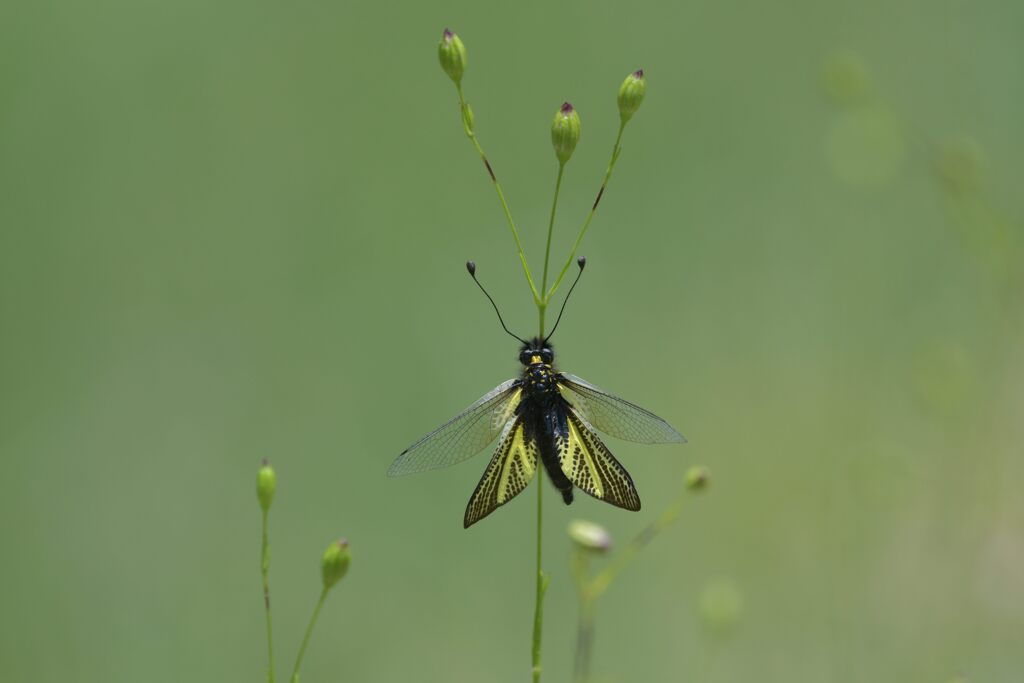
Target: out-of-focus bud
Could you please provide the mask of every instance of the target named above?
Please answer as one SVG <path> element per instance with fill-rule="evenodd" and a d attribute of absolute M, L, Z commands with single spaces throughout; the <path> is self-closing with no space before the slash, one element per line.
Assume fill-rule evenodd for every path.
<path fill-rule="evenodd" d="M 835 102 L 842 105 L 853 105 L 865 103 L 871 96 L 871 79 L 866 65 L 859 54 L 845 50 L 836 52 L 829 56 L 825 63 L 823 71 L 823 85 L 827 95 Z"/>
<path fill-rule="evenodd" d="M 605 554 L 612 549 L 612 539 L 608 531 L 598 524 L 582 520 L 573 520 L 568 527 L 569 537 L 578 548 L 587 552 L 597 554 Z"/>
<path fill-rule="evenodd" d="M 350 566 L 351 558 L 348 541 L 344 538 L 330 544 L 322 556 L 321 569 L 324 590 L 332 587 L 345 576 Z"/>
<path fill-rule="evenodd" d="M 643 70 L 639 69 L 626 77 L 619 90 L 618 97 L 618 105 L 622 122 L 624 123 L 630 119 L 640 106 L 645 95 L 646 89 L 646 81 Z"/>
<path fill-rule="evenodd" d="M 700 466 L 693 466 L 687 472 L 685 478 L 685 482 L 688 489 L 695 491 L 699 491 L 704 489 L 710 484 L 710 472 L 706 467 Z"/>
<path fill-rule="evenodd" d="M 581 128 L 579 115 L 570 103 L 565 102 L 559 109 L 555 116 L 552 126 L 551 133 L 552 143 L 556 156 L 561 164 L 565 164 L 570 159 L 579 140 Z"/>
<path fill-rule="evenodd" d="M 273 469 L 264 458 L 258 471 L 257 482 L 257 495 L 261 509 L 265 512 L 269 511 L 272 504 L 276 488 L 276 475 Z"/>
<path fill-rule="evenodd" d="M 743 611 L 743 598 L 736 584 L 731 579 L 719 578 L 707 583 L 700 596 L 699 605 L 700 615 L 705 627 L 714 634 L 721 636 L 729 635 L 736 627 Z"/>
<path fill-rule="evenodd" d="M 459 37 L 446 28 L 438 47 L 439 60 L 442 67 L 447 74 L 457 85 L 461 83 L 467 60 L 467 55 L 465 47 Z"/>

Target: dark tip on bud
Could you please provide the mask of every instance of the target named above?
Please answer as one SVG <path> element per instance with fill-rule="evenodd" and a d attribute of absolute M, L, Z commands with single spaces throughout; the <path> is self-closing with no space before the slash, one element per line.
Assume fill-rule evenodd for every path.
<path fill-rule="evenodd" d="M 710 483 L 710 473 L 706 467 L 700 466 L 694 466 L 689 469 L 685 476 L 685 484 L 690 490 L 699 491 L 707 488 Z"/>
<path fill-rule="evenodd" d="M 330 589 L 347 574 L 351 561 L 351 554 L 347 539 L 343 538 L 330 544 L 324 554 L 321 562 L 322 582 L 325 590 Z"/>
<path fill-rule="evenodd" d="M 643 69 L 638 69 L 627 76 L 620 87 L 618 97 L 618 104 L 621 122 L 625 124 L 636 112 L 644 99 L 646 88 L 646 82 Z"/>
<path fill-rule="evenodd" d="M 475 262 L 470 260 L 466 262 L 466 268 L 471 276 L 475 276 L 476 266 Z"/>
<path fill-rule="evenodd" d="M 261 459 L 261 467 L 265 467 L 269 465 L 269 460 L 265 457 Z"/>
<path fill-rule="evenodd" d="M 445 72 L 457 86 L 460 83 L 465 70 L 467 58 L 465 46 L 456 34 L 446 28 L 438 45 L 438 55 L 440 64 Z"/>
<path fill-rule="evenodd" d="M 560 164 L 564 165 L 571 157 L 580 137 L 580 117 L 571 103 L 565 101 L 557 111 L 552 125 L 551 134 L 553 149 Z"/>
<path fill-rule="evenodd" d="M 578 266 L 581 271 L 583 270 L 586 264 L 586 258 L 585 256 L 582 256 L 578 257 L 577 262 Z"/>

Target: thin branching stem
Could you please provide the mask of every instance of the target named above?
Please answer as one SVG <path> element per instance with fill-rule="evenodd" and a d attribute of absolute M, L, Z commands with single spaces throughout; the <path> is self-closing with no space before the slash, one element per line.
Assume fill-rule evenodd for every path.
<path fill-rule="evenodd" d="M 312 614 L 299 650 L 297 655 L 296 660 L 291 678 L 291 683 L 299 683 L 299 674 L 303 658 L 320 612 L 323 606 L 328 593 L 329 587 L 324 587 L 322 591 Z"/>
<path fill-rule="evenodd" d="M 621 121 L 613 148 L 612 154 L 601 185 L 590 211 L 577 237 L 566 261 L 557 278 L 544 296 L 545 302 L 550 299 L 561 283 L 573 262 L 578 249 L 589 227 L 605 191 L 622 148 L 620 145 L 626 121 Z"/>
<path fill-rule="evenodd" d="M 594 599 L 601 596 L 621 571 L 627 567 L 641 550 L 662 531 L 673 523 L 681 514 L 684 504 L 685 496 L 680 496 L 656 519 L 650 523 L 630 541 L 628 545 L 605 567 L 591 580 L 587 589 L 589 596 Z"/>
<path fill-rule="evenodd" d="M 261 572 L 266 620 L 266 629 L 268 653 L 268 670 L 267 677 L 268 683 L 274 683 L 274 664 L 271 609 L 270 604 L 269 575 L 269 567 L 270 563 L 268 533 L 268 511 L 264 510 L 262 516 Z"/>
<path fill-rule="evenodd" d="M 542 278 L 541 293 L 545 292 L 547 287 L 551 246 L 555 219 L 561 183 L 564 172 L 565 164 L 563 161 L 559 166 L 549 221 Z M 551 297 L 545 296 L 538 304 L 540 322 L 539 329 L 540 338 L 544 339 L 545 325 L 545 315 L 548 302 Z"/>
<path fill-rule="evenodd" d="M 537 528 L 536 567 L 536 588 L 532 651 L 532 677 L 533 683 L 539 683 L 541 679 L 542 668 L 541 652 L 543 620 L 543 602 L 550 578 L 542 570 L 542 531 L 543 509 L 543 479 L 538 475 L 537 480 L 538 497 L 537 502 Z"/>
<path fill-rule="evenodd" d="M 539 306 L 542 300 L 531 274 L 518 232 L 500 184 L 497 179 L 488 159 L 475 134 L 472 122 L 472 116 L 463 94 L 461 84 L 456 85 L 462 116 L 464 130 L 484 164 L 489 176 L 496 191 L 514 239 L 523 270 L 531 290 L 535 302 Z"/>
<path fill-rule="evenodd" d="M 645 527 L 599 572 L 591 578 L 588 573 L 588 564 L 579 552 L 573 562 L 573 576 L 576 584 L 580 606 L 577 633 L 576 655 L 574 666 L 574 683 L 585 683 L 588 679 L 593 649 L 595 613 L 596 602 L 609 587 L 614 580 L 634 559 L 645 546 L 679 517 L 684 507 L 686 495 L 685 491 L 653 521 Z"/>

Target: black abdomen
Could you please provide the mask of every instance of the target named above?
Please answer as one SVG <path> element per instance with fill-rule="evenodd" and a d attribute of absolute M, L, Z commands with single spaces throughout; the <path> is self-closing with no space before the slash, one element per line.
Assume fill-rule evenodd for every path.
<path fill-rule="evenodd" d="M 530 404 L 529 409 L 534 435 L 543 464 L 549 478 L 561 494 L 566 505 L 573 503 L 573 486 L 560 467 L 558 442 L 566 443 L 568 436 L 568 424 L 565 409 L 561 397 L 557 397 L 543 402 L 533 399 L 528 399 Z"/>

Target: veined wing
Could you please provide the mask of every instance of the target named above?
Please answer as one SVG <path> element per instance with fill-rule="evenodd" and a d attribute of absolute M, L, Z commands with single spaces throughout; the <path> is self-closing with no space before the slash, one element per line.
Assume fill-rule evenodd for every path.
<path fill-rule="evenodd" d="M 567 433 L 556 439 L 561 469 L 573 484 L 587 494 L 621 508 L 635 511 L 641 508 L 640 499 L 630 476 L 623 466 L 616 460 L 587 421 L 572 406 L 566 406 L 567 418 Z"/>
<path fill-rule="evenodd" d="M 686 438 L 664 420 L 647 410 L 607 392 L 574 375 L 561 372 L 558 376 L 558 383 L 563 395 L 576 409 L 578 414 L 600 431 L 625 440 L 640 443 L 686 443 Z"/>
<path fill-rule="evenodd" d="M 517 416 L 506 426 L 493 456 L 485 472 L 473 493 L 466 508 L 463 527 L 467 528 L 519 494 L 531 481 L 537 468 L 537 446 L 535 440 L 527 439 L 522 416 Z"/>
<path fill-rule="evenodd" d="M 453 465 L 474 455 L 483 449 L 499 435 L 515 414 L 522 393 L 520 380 L 512 379 L 501 384 L 455 417 L 425 436 L 403 451 L 389 467 L 388 476 L 395 477 Z"/>

